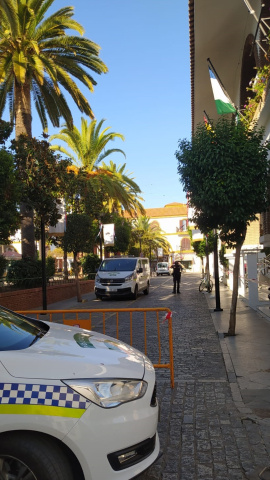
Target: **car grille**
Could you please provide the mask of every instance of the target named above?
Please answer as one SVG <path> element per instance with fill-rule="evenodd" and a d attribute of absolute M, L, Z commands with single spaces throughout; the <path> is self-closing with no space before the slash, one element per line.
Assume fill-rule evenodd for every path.
<path fill-rule="evenodd" d="M 106 279 L 101 279 L 100 283 L 104 286 L 106 286 L 115 285 L 113 286 L 122 285 L 125 281 L 125 279 L 123 278 L 105 278 Z"/>

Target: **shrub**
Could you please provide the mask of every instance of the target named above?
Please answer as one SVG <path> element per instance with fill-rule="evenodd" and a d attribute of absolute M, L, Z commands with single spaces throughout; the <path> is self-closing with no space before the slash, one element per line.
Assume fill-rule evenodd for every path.
<path fill-rule="evenodd" d="M 13 286 L 21 288 L 31 288 L 40 287 L 42 284 L 42 260 L 34 260 L 29 258 L 27 259 L 17 260 L 13 260 L 8 268 L 6 279 L 7 282 L 13 284 Z M 55 270 L 55 264 L 54 260 L 49 257 L 46 261 L 46 273 L 47 281 L 54 274 Z"/>
<path fill-rule="evenodd" d="M 55 274 L 56 269 L 55 258 L 51 257 L 53 256 L 48 256 L 46 259 L 46 273 L 47 279 L 54 276 Z"/>
<path fill-rule="evenodd" d="M 87 255 L 81 259 L 81 263 L 84 275 L 86 275 L 88 279 L 92 279 L 96 272 L 96 269 L 99 267 L 100 263 L 100 258 L 95 254 L 92 253 Z"/>

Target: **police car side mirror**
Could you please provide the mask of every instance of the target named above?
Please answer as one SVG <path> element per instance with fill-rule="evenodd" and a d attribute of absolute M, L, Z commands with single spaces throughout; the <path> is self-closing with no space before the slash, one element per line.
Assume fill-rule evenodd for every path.
<path fill-rule="evenodd" d="M 143 268 L 141 266 L 138 270 L 137 268 L 137 273 L 142 273 L 143 272 Z"/>

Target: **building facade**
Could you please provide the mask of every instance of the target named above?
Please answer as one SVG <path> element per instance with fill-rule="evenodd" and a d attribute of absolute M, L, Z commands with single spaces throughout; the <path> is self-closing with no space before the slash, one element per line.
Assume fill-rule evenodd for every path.
<path fill-rule="evenodd" d="M 265 139 L 270 140 L 270 103 L 269 86 L 270 70 L 269 66 L 270 54 L 269 42 L 270 22 L 270 0 L 228 0 L 224 2 L 209 0 L 189 0 L 190 44 L 192 130 L 194 132 L 198 124 L 203 122 L 205 112 L 212 120 L 217 120 L 218 116 L 208 70 L 209 60 L 214 67 L 223 88 L 239 111 L 248 108 L 252 119 L 265 129 Z M 239 283 L 240 289 L 244 289 L 244 281 L 249 261 L 251 266 L 247 276 L 252 279 L 257 278 L 257 270 L 262 258 L 261 249 L 270 246 L 270 211 L 263 213 L 257 212 L 260 220 L 250 227 L 242 251 L 242 259 Z M 265 76 L 261 76 L 262 95 L 258 98 L 254 89 L 258 80 L 258 71 L 265 67 Z M 228 255 L 230 264 L 229 271 L 233 269 L 233 252 Z"/>
<path fill-rule="evenodd" d="M 168 204 L 161 208 L 156 208 L 146 209 L 146 215 L 150 220 L 151 223 L 156 223 L 164 233 L 164 236 L 170 244 L 172 248 L 170 254 L 159 258 L 172 263 L 176 260 L 180 260 L 181 262 L 186 268 L 194 271 L 194 268 L 197 264 L 194 252 L 191 246 L 191 242 L 188 230 L 189 223 L 188 220 L 188 211 L 187 204 L 179 203 L 175 203 Z"/>

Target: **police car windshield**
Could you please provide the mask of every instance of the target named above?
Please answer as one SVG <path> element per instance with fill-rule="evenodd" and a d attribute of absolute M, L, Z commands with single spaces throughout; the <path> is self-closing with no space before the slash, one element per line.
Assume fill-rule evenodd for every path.
<path fill-rule="evenodd" d="M 121 259 L 107 259 L 103 260 L 99 269 L 99 271 L 103 272 L 116 271 L 134 271 L 136 267 L 136 259 L 128 258 L 123 258 Z"/>
<path fill-rule="evenodd" d="M 14 313 L 7 310 L 0 309 L 0 351 L 13 350 L 19 350 L 24 349 L 28 347 L 34 343 L 40 338 L 44 335 L 45 331 L 31 323 L 31 320 L 28 321 L 22 317 Z"/>

